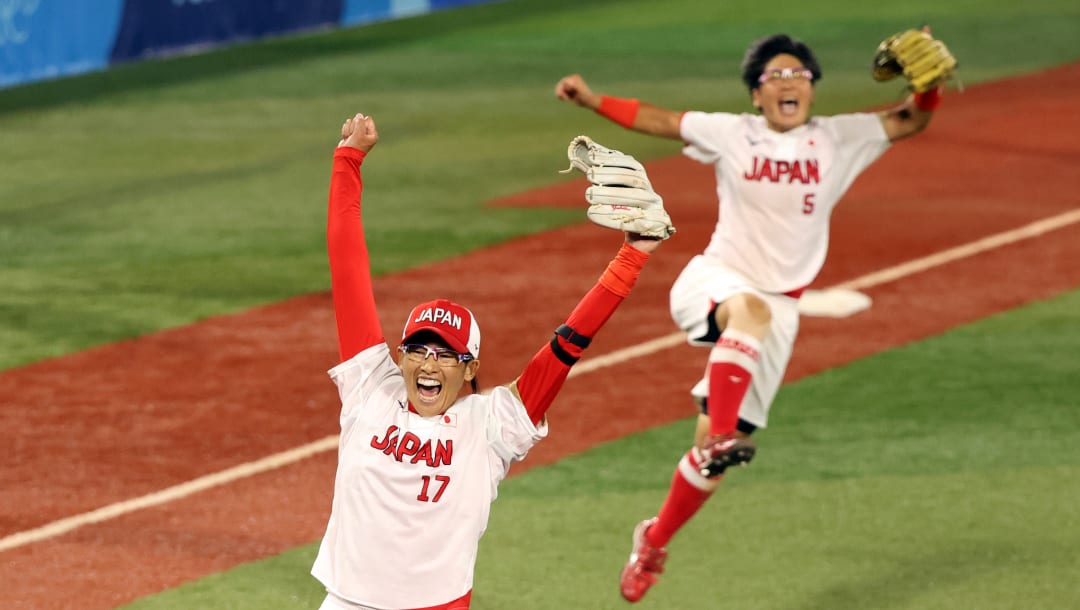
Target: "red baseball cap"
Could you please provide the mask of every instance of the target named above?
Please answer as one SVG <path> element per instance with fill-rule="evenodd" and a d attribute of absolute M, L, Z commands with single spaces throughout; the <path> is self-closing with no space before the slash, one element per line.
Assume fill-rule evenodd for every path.
<path fill-rule="evenodd" d="M 402 334 L 402 343 L 415 334 L 422 331 L 430 331 L 442 338 L 451 348 L 461 353 L 471 354 L 475 358 L 479 358 L 480 338 L 480 329 L 471 311 L 463 306 L 445 299 L 437 299 L 415 306 L 410 314 Z"/>

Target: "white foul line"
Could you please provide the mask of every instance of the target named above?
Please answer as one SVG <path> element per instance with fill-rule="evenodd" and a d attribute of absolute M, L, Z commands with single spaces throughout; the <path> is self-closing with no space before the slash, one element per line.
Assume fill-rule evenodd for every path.
<path fill-rule="evenodd" d="M 989 236 L 972 242 L 875 272 L 824 289 L 836 289 L 859 290 L 883 284 L 964 258 L 1019 241 L 1035 237 L 1080 221 L 1080 208 L 1060 215 L 1034 222 L 1019 228 Z M 616 364 L 678 345 L 685 341 L 685 333 L 679 331 L 671 334 L 581 362 L 571 370 L 569 377 Z"/>
<path fill-rule="evenodd" d="M 832 288 L 856 290 L 879 285 L 938 266 L 1012 243 L 1035 237 L 1080 221 L 1080 208 L 1060 215 L 1037 221 L 1019 228 L 993 235 L 931 255 L 904 263 L 839 284 Z"/>
<path fill-rule="evenodd" d="M 98 509 L 55 521 L 40 527 L 16 533 L 0 539 L 0 552 L 59 536 L 86 525 L 106 521 L 128 513 L 173 501 L 213 487 L 282 467 L 337 447 L 338 435 L 332 435 L 316 441 L 251 462 L 243 464 L 133 499 L 114 503 Z M 836 285 L 830 288 L 855 290 L 873 287 L 961 259 L 1016 242 L 1035 237 L 1080 221 L 1080 208 L 1053 217 L 1034 222 L 1019 228 L 989 236 L 963 245 L 862 276 Z M 677 346 L 685 341 L 685 333 L 676 332 L 581 362 L 570 371 L 569 378 Z"/>
<path fill-rule="evenodd" d="M 278 468 L 322 452 L 330 450 L 337 446 L 338 436 L 332 435 L 308 444 L 205 476 L 137 498 L 119 502 L 91 511 L 52 522 L 44 526 L 10 535 L 0 540 L 0 552 L 61 535 L 85 525 L 106 521 L 134 511 L 166 503 L 220 485 Z"/>

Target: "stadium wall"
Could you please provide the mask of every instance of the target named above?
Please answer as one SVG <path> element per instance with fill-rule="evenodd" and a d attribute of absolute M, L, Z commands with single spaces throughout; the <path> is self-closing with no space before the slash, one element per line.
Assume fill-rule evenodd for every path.
<path fill-rule="evenodd" d="M 194 53 L 225 45 L 279 35 L 323 28 L 327 29 L 413 16 L 435 11 L 495 0 L 0 0 L 0 88 L 103 69 L 115 64 L 184 53 Z"/>

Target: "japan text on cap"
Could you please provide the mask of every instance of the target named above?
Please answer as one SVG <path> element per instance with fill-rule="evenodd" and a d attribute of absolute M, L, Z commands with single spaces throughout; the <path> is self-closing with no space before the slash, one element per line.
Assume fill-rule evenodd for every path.
<path fill-rule="evenodd" d="M 442 338 L 451 348 L 458 352 L 471 354 L 475 358 L 479 358 L 480 330 L 471 310 L 445 299 L 438 299 L 415 306 L 410 314 L 402 335 L 403 343 L 410 337 L 421 331 L 430 331 Z"/>

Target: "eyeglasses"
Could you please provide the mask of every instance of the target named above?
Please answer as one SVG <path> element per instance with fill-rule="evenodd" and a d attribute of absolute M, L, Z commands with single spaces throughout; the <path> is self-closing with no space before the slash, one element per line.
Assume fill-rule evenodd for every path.
<path fill-rule="evenodd" d="M 430 356 L 434 356 L 434 360 L 439 366 L 446 367 L 451 367 L 456 366 L 461 363 L 467 362 L 473 359 L 472 354 L 462 354 L 452 349 L 438 347 L 434 348 L 421 344 L 402 344 L 398 347 L 408 360 L 419 363 L 423 362 Z"/>
<path fill-rule="evenodd" d="M 759 84 L 763 84 L 769 81 L 780 80 L 803 80 L 812 81 L 813 75 L 811 70 L 804 68 L 785 68 L 781 69 L 776 69 L 764 72 L 760 76 L 758 80 Z"/>

